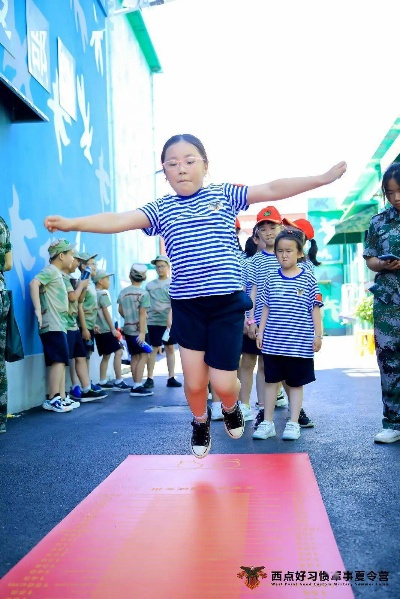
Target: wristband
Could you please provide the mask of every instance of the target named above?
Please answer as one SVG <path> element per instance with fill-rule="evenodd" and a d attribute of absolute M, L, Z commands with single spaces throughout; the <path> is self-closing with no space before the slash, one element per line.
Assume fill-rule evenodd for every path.
<path fill-rule="evenodd" d="M 324 337 L 321 335 L 314 335 L 315 338 L 319 338 L 321 339 Z"/>
<path fill-rule="evenodd" d="M 246 324 L 250 326 L 252 324 L 256 324 L 256 322 L 254 318 L 252 319 L 248 319 L 246 322 Z"/>

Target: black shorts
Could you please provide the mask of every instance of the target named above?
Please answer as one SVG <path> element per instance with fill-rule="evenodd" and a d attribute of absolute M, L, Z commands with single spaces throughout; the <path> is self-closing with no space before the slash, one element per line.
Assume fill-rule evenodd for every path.
<path fill-rule="evenodd" d="M 137 335 L 130 335 L 124 334 L 124 335 L 126 342 L 128 351 L 131 356 L 134 355 L 138 355 L 142 353 L 146 353 L 144 349 L 136 342 L 136 339 Z M 149 342 L 149 336 L 147 333 L 145 336 L 145 340 L 148 344 Z"/>
<path fill-rule="evenodd" d="M 69 359 L 77 358 L 81 357 L 86 358 L 86 351 L 84 343 L 79 329 L 75 330 L 67 330 L 67 339 L 69 350 Z"/>
<path fill-rule="evenodd" d="M 298 357 L 263 354 L 265 382 L 270 383 L 277 383 L 283 381 L 290 387 L 299 387 L 315 381 L 314 362 L 314 358 L 302 358 Z"/>
<path fill-rule="evenodd" d="M 163 345 L 173 345 L 177 342 L 170 333 L 170 338 L 166 342 L 161 339 L 167 327 L 160 325 L 148 325 L 148 329 L 149 343 L 153 347 L 160 347 Z"/>
<path fill-rule="evenodd" d="M 68 366 L 69 362 L 69 350 L 67 338 L 67 333 L 60 331 L 50 331 L 40 335 L 43 347 L 45 362 L 46 366 L 50 366 L 54 363 L 63 363 Z"/>
<path fill-rule="evenodd" d="M 94 330 L 92 330 L 88 329 L 92 343 L 91 345 L 88 345 L 87 340 L 84 340 L 83 337 L 82 338 L 86 353 L 86 358 L 90 360 L 91 355 L 94 350 Z M 82 329 L 79 329 L 81 334 L 82 335 Z"/>
<path fill-rule="evenodd" d="M 247 335 L 243 335 L 242 346 L 242 353 L 245 353 L 253 355 L 261 355 L 261 350 L 257 348 L 256 340 L 250 339 Z"/>
<path fill-rule="evenodd" d="M 172 333 L 178 344 L 184 348 L 205 352 L 204 361 L 209 367 L 227 371 L 233 371 L 238 369 L 242 346 L 244 312 L 252 308 L 252 303 L 249 297 L 241 290 L 230 294 L 222 295 L 214 295 L 190 299 L 178 300 L 171 298 L 171 303 L 173 316 Z"/>
<path fill-rule="evenodd" d="M 120 343 L 116 337 L 111 332 L 96 334 L 95 337 L 96 345 L 99 356 L 108 355 L 112 354 L 121 349 L 122 349 Z"/>

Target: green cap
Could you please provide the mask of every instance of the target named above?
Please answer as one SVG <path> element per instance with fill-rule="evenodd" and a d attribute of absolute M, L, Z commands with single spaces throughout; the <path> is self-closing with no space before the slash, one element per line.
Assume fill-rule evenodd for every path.
<path fill-rule="evenodd" d="M 79 258 L 85 262 L 90 261 L 88 260 L 93 259 L 99 255 L 97 253 L 93 255 L 87 252 L 81 252 Z"/>
<path fill-rule="evenodd" d="M 155 259 L 151 261 L 151 264 L 155 265 L 157 261 L 163 261 L 170 265 L 170 261 L 168 257 L 169 256 L 163 255 L 158 255 Z"/>
<path fill-rule="evenodd" d="M 95 276 L 93 278 L 93 282 L 96 283 L 101 279 L 114 275 L 114 273 L 110 273 L 105 270 L 100 269 L 100 270 L 97 271 Z"/>
<path fill-rule="evenodd" d="M 48 250 L 50 258 L 54 258 L 55 257 L 59 254 L 72 250 L 75 248 L 76 244 L 72 244 L 68 241 L 65 239 L 58 239 L 54 241 L 49 245 Z"/>

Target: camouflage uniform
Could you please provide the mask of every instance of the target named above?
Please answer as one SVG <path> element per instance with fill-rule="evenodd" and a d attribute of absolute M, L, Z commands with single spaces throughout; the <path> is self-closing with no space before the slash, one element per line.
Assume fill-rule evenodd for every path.
<path fill-rule="evenodd" d="M 5 360 L 6 323 L 9 306 L 9 299 L 7 294 L 5 281 L 3 273 L 5 261 L 5 254 L 11 251 L 11 247 L 9 229 L 4 221 L 0 216 L 0 431 L 4 432 L 6 427 L 7 415 L 7 376 Z"/>
<path fill-rule="evenodd" d="M 400 270 L 392 271 L 383 271 L 376 274 L 374 284 L 370 289 L 374 296 L 374 303 L 373 307 L 376 354 L 381 377 L 381 381 L 383 408 L 383 428 L 388 428 L 400 430 Z M 400 216 L 397 210 L 393 206 L 375 216 L 371 220 L 363 254 L 364 258 L 375 257 L 389 253 L 400 256 Z"/>

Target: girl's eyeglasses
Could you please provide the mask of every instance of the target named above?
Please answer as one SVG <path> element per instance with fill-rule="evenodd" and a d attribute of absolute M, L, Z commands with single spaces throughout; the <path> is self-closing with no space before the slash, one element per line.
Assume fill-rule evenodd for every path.
<path fill-rule="evenodd" d="M 182 165 L 189 168 L 195 165 L 199 161 L 204 161 L 202 157 L 189 156 L 180 161 L 172 159 L 162 163 L 163 168 L 168 171 L 175 170 Z"/>

